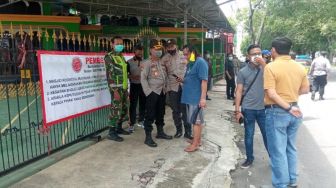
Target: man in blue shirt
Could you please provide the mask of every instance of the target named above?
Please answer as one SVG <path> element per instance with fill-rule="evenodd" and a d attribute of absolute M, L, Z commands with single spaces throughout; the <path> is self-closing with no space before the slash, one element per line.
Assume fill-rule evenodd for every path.
<path fill-rule="evenodd" d="M 187 152 L 192 152 L 197 150 L 201 142 L 201 137 L 202 127 L 204 124 L 204 117 L 203 110 L 206 106 L 207 81 L 208 79 L 208 67 L 207 63 L 203 58 L 199 57 L 196 50 L 191 46 L 183 46 L 183 53 L 187 60 L 191 61 L 188 65 L 186 74 L 183 83 L 181 102 L 182 103 L 187 105 L 187 121 L 193 125 L 193 139 L 191 145 L 184 149 Z"/>

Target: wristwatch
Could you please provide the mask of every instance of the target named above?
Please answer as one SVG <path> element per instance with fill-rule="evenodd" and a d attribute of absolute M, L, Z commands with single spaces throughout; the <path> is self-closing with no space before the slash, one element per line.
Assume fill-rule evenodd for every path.
<path fill-rule="evenodd" d="M 292 104 L 288 104 L 290 105 L 289 108 L 288 108 L 285 110 L 289 112 L 292 108 L 294 106 Z"/>

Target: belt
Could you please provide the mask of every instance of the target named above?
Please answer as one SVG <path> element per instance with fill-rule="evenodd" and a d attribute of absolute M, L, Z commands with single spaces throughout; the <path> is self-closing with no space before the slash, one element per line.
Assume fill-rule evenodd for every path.
<path fill-rule="evenodd" d="M 265 105 L 265 108 L 279 108 L 283 109 L 280 105 L 276 104 L 271 104 L 269 105 Z M 296 106 L 297 104 L 297 102 L 293 102 L 289 103 L 291 106 Z"/>

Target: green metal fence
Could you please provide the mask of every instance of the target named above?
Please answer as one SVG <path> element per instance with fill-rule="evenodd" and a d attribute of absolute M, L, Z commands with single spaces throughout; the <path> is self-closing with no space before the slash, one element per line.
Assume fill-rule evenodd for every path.
<path fill-rule="evenodd" d="M 212 66 L 212 76 L 214 80 L 214 82 L 219 80 L 223 78 L 224 74 L 225 56 L 224 54 L 216 54 L 211 57 Z"/>
<path fill-rule="evenodd" d="M 42 40 L 29 41 L 29 39 L 35 37 L 23 37 L 19 35 L 7 35 L 0 33 L 0 127 L 1 131 L 0 138 L 0 176 L 6 174 L 31 162 L 46 156 L 56 151 L 94 135 L 106 129 L 108 124 L 108 117 L 109 109 L 105 108 L 86 115 L 81 116 L 62 123 L 56 124 L 47 131 L 42 128 L 42 122 L 40 85 L 38 71 L 36 53 L 36 49 L 42 49 Z M 54 50 L 88 51 L 88 48 L 82 47 L 80 42 L 58 45 L 62 39 L 57 39 L 53 49 Z M 101 47 L 101 51 L 107 51 L 109 47 L 106 45 Z M 22 60 L 23 56 L 26 59 Z"/>

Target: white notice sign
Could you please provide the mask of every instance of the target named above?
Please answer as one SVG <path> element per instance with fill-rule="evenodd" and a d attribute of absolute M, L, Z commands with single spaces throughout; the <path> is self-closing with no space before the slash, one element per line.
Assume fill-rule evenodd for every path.
<path fill-rule="evenodd" d="M 40 79 L 42 94 L 42 109 L 44 126 L 49 126 L 81 115 L 87 113 L 92 112 L 110 105 L 111 101 L 110 93 L 108 88 L 105 69 L 104 58 L 104 54 L 100 53 L 89 53 L 45 51 L 38 51 L 38 59 L 40 75 Z"/>

